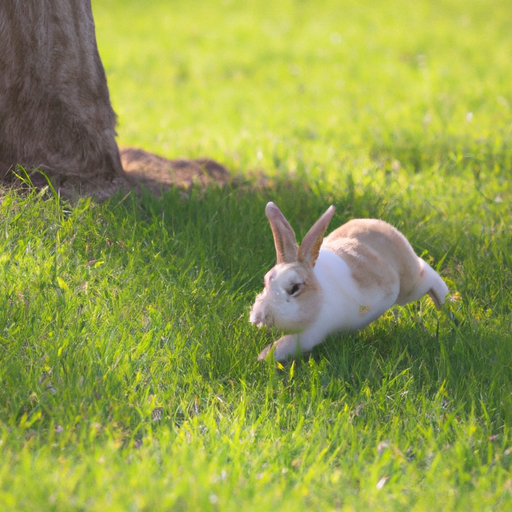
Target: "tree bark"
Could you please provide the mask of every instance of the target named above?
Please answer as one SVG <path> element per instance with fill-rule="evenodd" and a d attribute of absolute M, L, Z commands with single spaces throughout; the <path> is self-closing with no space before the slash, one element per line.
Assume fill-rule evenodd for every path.
<path fill-rule="evenodd" d="M 45 171 L 50 178 L 60 182 L 70 179 L 82 182 L 110 179 L 123 174 L 118 148 L 115 139 L 116 116 L 111 106 L 105 73 L 98 51 L 90 0 L 0 0 L 0 179 L 7 177 L 17 163 L 29 170 L 37 168 Z"/>

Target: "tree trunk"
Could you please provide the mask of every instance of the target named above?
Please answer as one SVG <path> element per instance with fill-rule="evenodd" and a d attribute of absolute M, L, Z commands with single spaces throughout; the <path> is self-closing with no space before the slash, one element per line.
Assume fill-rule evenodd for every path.
<path fill-rule="evenodd" d="M 28 169 L 38 168 L 46 172 L 50 178 L 60 182 L 70 179 L 81 182 L 110 179 L 123 174 L 118 148 L 115 139 L 116 116 L 111 106 L 105 73 L 98 52 L 90 0 L 0 0 L 0 180 L 8 176 L 10 170 L 19 164 Z"/>

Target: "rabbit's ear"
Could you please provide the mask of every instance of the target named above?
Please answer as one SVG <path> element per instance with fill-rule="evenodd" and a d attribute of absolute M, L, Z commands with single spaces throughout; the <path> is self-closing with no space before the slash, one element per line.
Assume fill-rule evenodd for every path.
<path fill-rule="evenodd" d="M 335 210 L 335 206 L 330 206 L 328 210 L 322 215 L 305 236 L 298 250 L 298 262 L 307 262 L 314 268 L 323 240 L 323 236 L 334 214 Z"/>
<path fill-rule="evenodd" d="M 278 207 L 274 203 L 270 202 L 266 205 L 265 212 L 270 224 L 273 234 L 276 251 L 277 260 L 277 264 L 284 263 L 291 263 L 297 261 L 297 244 L 294 232 L 292 228 Z"/>

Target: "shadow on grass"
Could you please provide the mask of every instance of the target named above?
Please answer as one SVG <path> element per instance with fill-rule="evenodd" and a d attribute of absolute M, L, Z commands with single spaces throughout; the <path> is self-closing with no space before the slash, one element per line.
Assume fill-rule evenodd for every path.
<path fill-rule="evenodd" d="M 74 306 L 62 314 L 62 335 L 73 348 L 50 357 L 48 366 L 66 369 L 65 375 L 73 376 L 73 368 L 79 365 L 83 374 L 91 377 L 96 396 L 108 396 L 122 404 L 125 393 L 131 401 L 144 404 L 150 395 L 164 394 L 171 403 L 179 404 L 182 397 L 209 396 L 244 384 L 264 391 L 269 379 L 278 378 L 284 390 L 293 384 L 294 392 L 310 393 L 314 384 L 332 402 L 346 395 L 355 400 L 362 394 L 378 393 L 392 397 L 412 395 L 434 398 L 443 390 L 443 400 L 489 415 L 497 424 L 511 419 L 512 401 L 511 340 L 505 317 L 501 321 L 491 312 L 484 316 L 481 306 L 466 296 L 467 289 L 482 291 L 476 277 L 458 282 L 460 260 L 483 260 L 473 266 L 479 270 L 479 278 L 489 281 L 502 251 L 481 254 L 476 249 L 485 242 L 474 235 L 460 242 L 454 239 L 452 225 L 433 219 L 427 245 L 417 227 L 428 213 L 397 197 L 389 199 L 375 189 L 341 185 L 317 187 L 308 175 L 295 178 L 277 178 L 263 185 L 249 181 L 203 190 L 193 186 L 186 192 L 173 188 L 158 199 L 148 191 L 113 196 L 102 204 L 81 203 L 59 215 L 60 247 L 79 267 L 61 268 L 59 278 L 71 288 L 74 275 L 86 265 L 90 283 L 98 282 L 94 298 L 99 304 L 91 314 L 97 332 L 87 332 L 87 319 L 74 331 Z M 274 243 L 263 209 L 270 199 L 281 207 L 300 239 L 330 203 L 337 206 L 332 228 L 354 217 L 381 217 L 396 225 L 410 238 L 418 255 L 426 252 L 439 262 L 444 256 L 443 275 L 462 296 L 461 313 L 468 318 L 458 329 L 442 316 L 437 336 L 437 314 L 425 299 L 418 305 L 395 309 L 358 334 L 332 336 L 314 350 L 311 358 L 277 372 L 274 364 L 256 362 L 257 354 L 273 337 L 248 323 L 248 310 L 260 288 L 263 275 L 275 262 Z M 52 380 L 57 389 L 80 384 L 63 375 L 59 379 L 70 379 L 59 386 L 58 375 Z M 90 362 L 90 340 L 96 340 L 97 361 Z M 500 310 L 504 297 L 495 296 L 489 309 Z M 90 297 L 75 310 L 92 308 Z M 57 287 L 62 305 L 66 303 L 64 290 Z M 108 312 L 103 321 L 113 325 L 101 326 L 103 310 Z M 390 200 L 400 208 L 390 209 Z M 503 270 L 502 280 L 510 278 Z M 139 420 L 132 410 L 134 424 Z M 76 224 L 65 223 L 76 217 Z M 180 375 L 190 373 L 182 382 Z M 174 415 L 182 406 L 176 405 Z"/>

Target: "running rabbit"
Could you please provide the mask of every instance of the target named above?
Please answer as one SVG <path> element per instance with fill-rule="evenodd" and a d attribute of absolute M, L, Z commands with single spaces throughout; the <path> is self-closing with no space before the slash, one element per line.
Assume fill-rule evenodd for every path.
<path fill-rule="evenodd" d="M 312 227 L 298 247 L 293 229 L 277 206 L 269 201 L 265 210 L 273 233 L 278 263 L 265 276 L 263 291 L 257 296 L 250 313 L 250 322 L 260 327 L 264 325 L 274 326 L 288 333 L 263 350 L 257 359 L 262 360 L 272 351 L 276 360 L 281 361 L 313 348 L 332 332 L 357 330 L 369 324 L 395 304 L 403 305 L 416 300 L 428 293 L 439 310 L 444 303 L 448 288 L 442 278 L 421 258 L 416 255 L 404 235 L 384 221 L 373 219 L 354 219 L 339 227 L 324 239 L 324 235 L 335 209 L 332 205 Z"/>

